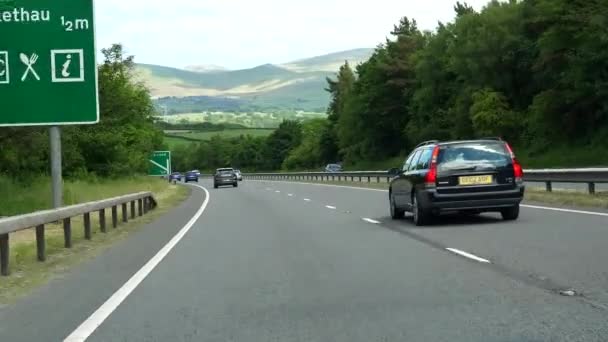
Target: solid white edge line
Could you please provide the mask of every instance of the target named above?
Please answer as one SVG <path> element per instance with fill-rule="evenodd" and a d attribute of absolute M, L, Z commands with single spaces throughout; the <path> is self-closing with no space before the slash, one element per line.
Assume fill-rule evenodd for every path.
<path fill-rule="evenodd" d="M 204 202 L 199 209 L 183 228 L 181 228 L 175 236 L 142 267 L 120 288 L 75 330 L 67 337 L 62 341 L 67 342 L 85 341 L 137 287 L 169 253 L 193 226 L 203 213 L 207 206 L 210 196 L 207 189 L 198 185 L 193 185 L 204 190 L 206 195 Z"/>
<path fill-rule="evenodd" d="M 522 207 L 530 208 L 535 209 L 546 210 L 564 212 L 581 214 L 592 215 L 608 217 L 608 213 L 595 212 L 591 211 L 587 211 L 568 209 L 551 207 L 537 206 L 533 205 L 521 204 Z"/>
<path fill-rule="evenodd" d="M 379 224 L 382 222 L 373 219 L 367 218 L 362 218 L 362 220 L 373 224 Z"/>
<path fill-rule="evenodd" d="M 608 213 L 589 211 L 577 210 L 552 207 L 538 206 L 525 204 L 521 204 L 521 208 L 522 207 L 533 209 L 546 210 L 561 212 L 582 214 L 599 216 L 608 217 Z M 360 190 L 382 192 L 388 192 L 388 190 L 376 189 L 360 187 L 348 186 L 337 185 L 329 184 L 323 184 L 303 182 L 293 181 L 271 181 L 271 182 L 296 184 L 309 185 L 330 187 L 343 188 L 353 189 Z M 251 180 L 254 181 L 259 181 L 257 180 Z"/>
<path fill-rule="evenodd" d="M 336 210 L 334 209 L 338 209 L 334 206 L 326 205 L 325 207 L 329 209 Z"/>
<path fill-rule="evenodd" d="M 457 254 L 462 256 L 479 262 L 486 263 L 491 263 L 490 261 L 469 253 L 457 249 L 451 248 L 446 248 L 446 250 Z"/>

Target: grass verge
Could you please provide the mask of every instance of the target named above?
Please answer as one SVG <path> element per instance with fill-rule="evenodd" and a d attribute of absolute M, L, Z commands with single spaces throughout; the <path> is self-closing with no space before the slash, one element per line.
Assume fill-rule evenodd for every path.
<path fill-rule="evenodd" d="M 83 182 L 77 182 L 71 185 L 72 197 L 65 203 L 78 203 L 140 191 L 153 191 L 158 203 L 158 207 L 145 215 L 121 224 L 115 230 L 110 224 L 107 228 L 107 233 L 102 233 L 99 229 L 98 215 L 91 215 L 92 237 L 90 241 L 84 239 L 84 233 L 82 217 L 76 217 L 72 219 L 72 232 L 73 246 L 70 250 L 63 247 L 63 230 L 61 225 L 47 225 L 45 231 L 46 236 L 47 260 L 39 263 L 36 258 L 35 229 L 30 229 L 11 234 L 10 239 L 10 277 L 0 277 L 0 303 L 9 303 L 26 294 L 34 288 L 43 284 L 55 277 L 59 277 L 72 266 L 89 259 L 97 255 L 117 241 L 123 239 L 143 225 L 153 221 L 188 197 L 190 190 L 186 187 L 172 185 L 165 181 L 148 177 L 137 177 L 132 179 L 89 183 Z"/>
<path fill-rule="evenodd" d="M 562 190 L 550 192 L 537 188 L 527 187 L 524 201 L 529 201 L 555 205 L 576 207 L 589 208 L 597 208 L 608 209 L 608 192 L 599 192 L 593 195 L 580 191 L 568 191 Z M 338 181 L 300 181 L 298 182 L 321 184 L 326 184 L 348 186 L 378 189 L 388 189 L 388 183 L 382 182 L 378 183 L 374 182 L 368 183 L 364 182 Z"/>

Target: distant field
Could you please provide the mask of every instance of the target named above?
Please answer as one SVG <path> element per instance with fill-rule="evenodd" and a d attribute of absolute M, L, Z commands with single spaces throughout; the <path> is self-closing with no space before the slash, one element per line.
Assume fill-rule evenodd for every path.
<path fill-rule="evenodd" d="M 269 129 L 278 127 L 281 122 L 285 120 L 303 120 L 328 117 L 325 113 L 286 111 L 278 111 L 273 113 L 257 112 L 240 113 L 226 112 L 212 112 L 190 113 L 177 114 L 165 116 L 158 116 L 156 119 L 172 124 L 193 124 L 202 123 L 223 124 L 237 124 L 245 127 L 256 128 L 265 128 Z"/>
<path fill-rule="evenodd" d="M 228 129 L 221 131 L 211 131 L 207 132 L 199 131 L 166 131 L 165 134 L 164 141 L 171 147 L 173 147 L 182 144 L 187 144 L 198 141 L 210 140 L 213 136 L 221 136 L 227 138 L 231 138 L 248 135 L 257 137 L 270 135 L 274 129 Z"/>

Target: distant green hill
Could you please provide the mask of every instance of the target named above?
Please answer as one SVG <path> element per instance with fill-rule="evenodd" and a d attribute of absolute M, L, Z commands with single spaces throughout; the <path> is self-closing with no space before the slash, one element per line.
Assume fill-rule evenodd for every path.
<path fill-rule="evenodd" d="M 267 64 L 248 69 L 238 70 L 216 70 L 201 72 L 191 71 L 149 64 L 138 64 L 136 70 L 138 77 L 150 88 L 152 96 L 161 104 L 167 107 L 169 113 L 179 113 L 197 111 L 271 110 L 286 109 L 313 111 L 323 111 L 330 97 L 324 90 L 326 85 L 325 77 L 333 76 L 340 66 L 346 60 L 355 65 L 369 58 L 374 49 L 354 49 L 295 61 L 279 65 Z M 192 66 L 188 68 L 196 70 L 198 66 Z"/>

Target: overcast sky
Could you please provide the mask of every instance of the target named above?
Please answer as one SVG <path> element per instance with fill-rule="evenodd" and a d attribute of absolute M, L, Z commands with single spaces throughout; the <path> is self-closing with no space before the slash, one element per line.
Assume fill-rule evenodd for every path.
<path fill-rule="evenodd" d="M 416 19 L 421 29 L 434 29 L 438 21 L 452 21 L 454 17 L 453 5 L 457 0 L 243 0 L 96 0 L 97 45 L 100 49 L 116 42 L 123 43 L 129 54 L 135 55 L 137 62 L 163 65 L 181 68 L 188 65 L 214 64 L 234 69 L 251 67 L 266 63 L 281 63 L 343 50 L 364 47 L 373 47 L 382 42 L 402 16 Z M 489 0 L 466 0 L 470 5 L 479 10 Z"/>

